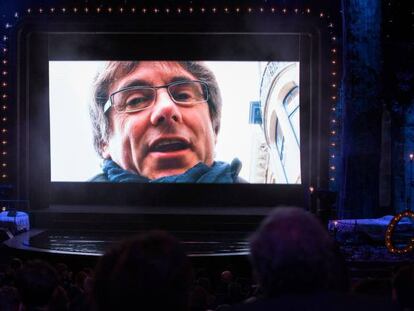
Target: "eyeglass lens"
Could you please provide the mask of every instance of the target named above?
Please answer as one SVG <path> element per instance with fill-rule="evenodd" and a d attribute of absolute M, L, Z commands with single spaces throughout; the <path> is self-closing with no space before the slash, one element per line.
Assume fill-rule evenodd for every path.
<path fill-rule="evenodd" d="M 113 103 L 118 111 L 136 111 L 145 109 L 149 107 L 154 103 L 157 89 L 163 87 L 136 87 L 138 88 L 126 89 L 113 95 Z M 178 104 L 186 105 L 190 105 L 207 101 L 207 85 L 201 82 L 195 81 L 191 81 L 189 82 L 184 82 L 176 83 L 166 86 L 173 101 Z"/>

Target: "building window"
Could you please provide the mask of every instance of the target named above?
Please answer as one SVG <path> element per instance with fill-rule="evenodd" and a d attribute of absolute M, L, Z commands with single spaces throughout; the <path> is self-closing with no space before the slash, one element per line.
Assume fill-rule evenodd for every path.
<path fill-rule="evenodd" d="M 298 86 L 294 86 L 288 93 L 283 100 L 283 105 L 285 109 L 288 116 L 289 121 L 296 138 L 298 144 L 300 144 L 300 130 L 299 97 L 299 88 Z"/>
<path fill-rule="evenodd" d="M 275 137 L 276 145 L 279 155 L 280 160 L 283 164 L 284 162 L 284 148 L 285 140 L 279 120 L 277 120 L 276 123 L 276 128 Z"/>

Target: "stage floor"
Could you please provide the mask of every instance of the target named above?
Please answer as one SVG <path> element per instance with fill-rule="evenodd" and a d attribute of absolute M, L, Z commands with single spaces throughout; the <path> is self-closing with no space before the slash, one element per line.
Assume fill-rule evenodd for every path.
<path fill-rule="evenodd" d="M 40 213 L 39 217 L 43 219 L 50 217 L 46 223 L 55 225 L 39 229 L 35 228 L 14 237 L 4 242 L 6 246 L 17 249 L 48 253 L 95 256 L 100 256 L 109 248 L 123 239 L 150 230 L 144 226 L 136 228 L 135 224 L 128 226 L 114 226 L 114 216 L 107 214 L 101 214 L 90 215 L 87 219 L 76 214 L 70 219 L 71 213 L 63 213 L 57 213 Z M 162 216 L 171 222 L 178 222 L 180 226 L 190 228 L 201 227 L 205 230 L 168 230 L 176 236 L 184 245 L 188 254 L 195 257 L 212 256 L 248 256 L 248 237 L 254 230 L 253 224 L 258 220 L 256 216 L 246 215 L 234 224 L 234 216 L 229 215 L 215 216 L 205 222 L 201 222 L 202 215 L 181 215 L 166 215 Z M 376 219 L 355 219 L 331 221 L 328 228 L 332 236 L 337 242 L 346 261 L 366 263 L 379 262 L 397 262 L 414 261 L 414 251 L 403 255 L 391 254 L 385 246 L 384 238 L 387 226 L 392 217 L 386 216 Z M 414 222 L 408 218 L 400 222 L 393 237 L 394 244 L 399 247 L 404 247 L 414 236 Z M 92 218 L 98 218 L 99 215 L 106 221 L 99 227 L 92 223 Z M 122 220 L 128 219 L 130 222 L 134 215 L 128 213 Z M 160 223 L 161 216 L 155 214 L 154 219 Z M 185 224 L 182 219 L 188 220 Z M 80 223 L 89 225 L 81 226 Z"/>
<path fill-rule="evenodd" d="M 5 246 L 24 250 L 76 255 L 101 256 L 105 251 L 115 244 L 124 239 L 139 234 L 139 232 L 125 231 L 66 231 L 53 230 L 33 229 L 28 232 L 23 233 L 5 242 Z M 223 256 L 248 255 L 248 246 L 247 237 L 245 232 L 215 232 L 177 231 L 172 232 L 183 244 L 187 252 L 190 256 Z"/>
<path fill-rule="evenodd" d="M 81 231 L 41 229 L 31 229 L 30 231 L 20 234 L 4 242 L 6 246 L 17 249 L 38 252 L 77 255 L 100 256 L 109 248 L 124 239 L 140 233 L 139 231 Z M 209 231 L 204 232 L 194 231 L 174 231 L 173 233 L 183 244 L 189 256 L 248 256 L 248 233 L 244 232 L 229 231 L 225 232 Z M 336 237 L 342 254 L 347 262 L 367 263 L 380 262 L 384 263 L 414 261 L 414 252 L 401 255 L 390 253 L 385 246 L 383 239 L 373 239 L 364 232 L 353 232 L 344 239 L 344 233 Z M 400 233 L 399 237 L 404 236 L 404 240 L 409 240 L 408 236 Z"/>

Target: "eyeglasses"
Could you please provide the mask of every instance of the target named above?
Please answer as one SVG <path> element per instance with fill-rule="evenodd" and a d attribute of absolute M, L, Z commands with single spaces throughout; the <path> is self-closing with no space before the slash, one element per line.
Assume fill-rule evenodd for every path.
<path fill-rule="evenodd" d="M 161 86 L 134 86 L 121 89 L 111 94 L 104 106 L 104 114 L 108 111 L 110 107 L 114 107 L 119 112 L 137 112 L 151 107 L 156 102 L 157 90 L 162 88 L 166 88 L 170 97 L 173 101 L 175 103 L 182 106 L 191 106 L 200 103 L 207 102 L 209 97 L 208 86 L 205 82 L 196 80 L 192 81 L 180 81 L 174 82 Z"/>

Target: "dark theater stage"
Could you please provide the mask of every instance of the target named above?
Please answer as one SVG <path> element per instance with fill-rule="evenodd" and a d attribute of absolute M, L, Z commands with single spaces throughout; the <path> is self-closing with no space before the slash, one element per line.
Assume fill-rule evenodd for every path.
<path fill-rule="evenodd" d="M 316 216 L 326 229 L 347 266 L 352 285 L 371 279 L 382 281 L 387 291 L 399 267 L 414 265 L 414 1 L 304 1 L 265 0 L 261 1 L 126 1 L 48 0 L 2 0 L 0 4 L 0 208 L 0 286 L 9 264 L 15 258 L 26 260 L 41 258 L 51 263 L 67 262 L 75 270 L 94 266 L 105 252 L 125 239 L 154 230 L 167 230 L 180 240 L 195 269 L 197 277 L 215 276 L 214 287 L 219 283 L 219 273 L 229 269 L 251 286 L 256 285 L 250 262 L 249 238 L 272 211 L 282 207 L 298 207 Z"/>
<path fill-rule="evenodd" d="M 114 206 L 52 206 L 49 208 L 31 213 L 31 218 L 40 229 L 32 229 L 6 242 L 6 245 L 19 249 L 74 255 L 98 256 L 103 254 L 107 248 L 125 238 L 150 230 L 169 230 L 182 240 L 190 256 L 235 256 L 248 255 L 247 242 L 248 235 L 268 212 L 268 208 L 244 208 L 244 215 L 240 215 L 238 220 L 234 220 L 235 210 L 240 214 L 240 209 L 218 207 L 198 208 L 192 209 L 175 207 L 173 214 L 170 207 L 136 207 Z"/>

